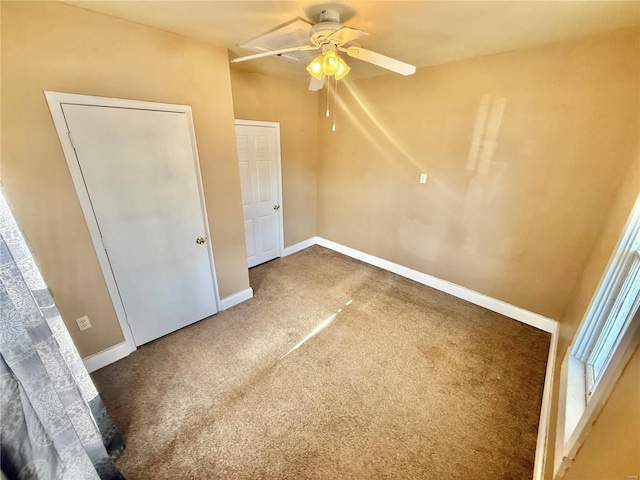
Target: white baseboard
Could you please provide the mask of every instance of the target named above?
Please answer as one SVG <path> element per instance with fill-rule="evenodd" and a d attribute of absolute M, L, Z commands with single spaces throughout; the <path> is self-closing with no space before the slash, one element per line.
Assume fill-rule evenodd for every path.
<path fill-rule="evenodd" d="M 553 384 L 554 372 L 556 360 L 558 339 L 558 329 L 556 324 L 556 329 L 551 332 L 551 338 L 546 369 L 543 390 L 543 394 L 540 415 L 536 448 L 534 464 L 533 480 L 543 480 L 549 434 L 549 428 L 551 416 L 551 407 Z"/>
<path fill-rule="evenodd" d="M 136 350 L 136 346 L 134 344 L 130 344 L 125 341 L 121 343 L 90 356 L 83 359 L 84 364 L 89 373 L 91 373 L 95 371 L 119 360 L 127 356 L 131 353 Z"/>
<path fill-rule="evenodd" d="M 304 240 L 293 245 L 285 248 L 282 255 L 284 257 L 290 255 L 307 248 L 314 245 L 318 243 L 318 237 L 311 237 L 311 238 Z"/>
<path fill-rule="evenodd" d="M 253 296 L 253 288 L 248 288 L 246 289 L 231 295 L 222 299 L 220 303 L 221 311 L 226 310 L 232 307 L 252 298 Z"/>
<path fill-rule="evenodd" d="M 444 292 L 467 301 L 550 333 L 557 331 L 557 322 L 543 316 L 458 285 L 386 260 L 357 250 L 317 236 L 317 244 L 359 260 Z"/>
<path fill-rule="evenodd" d="M 83 359 L 83 362 L 89 373 L 93 372 L 119 360 L 127 356 L 131 353 L 136 350 L 136 346 L 132 343 L 123 342 Z M 220 311 L 225 310 L 245 301 L 253 297 L 253 288 L 248 289 L 238 292 L 221 300 L 220 305 Z"/>

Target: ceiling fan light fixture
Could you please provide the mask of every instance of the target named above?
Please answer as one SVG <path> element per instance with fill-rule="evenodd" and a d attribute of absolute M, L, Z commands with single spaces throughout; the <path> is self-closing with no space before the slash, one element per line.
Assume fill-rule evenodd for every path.
<path fill-rule="evenodd" d="M 313 59 L 311 63 L 305 68 L 312 76 L 318 80 L 322 79 L 323 72 L 322 68 L 323 62 L 323 56 L 319 55 Z"/>
<path fill-rule="evenodd" d="M 335 50 L 328 50 L 315 58 L 313 60 L 306 68 L 310 75 L 311 75 L 318 80 L 322 80 L 323 75 L 328 76 L 335 76 L 336 80 L 339 80 L 343 78 L 350 72 L 350 68 L 343 59 L 339 56 Z"/>

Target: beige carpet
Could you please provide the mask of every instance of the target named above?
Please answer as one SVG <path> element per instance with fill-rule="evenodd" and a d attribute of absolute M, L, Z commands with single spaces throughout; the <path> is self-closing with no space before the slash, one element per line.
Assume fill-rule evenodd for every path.
<path fill-rule="evenodd" d="M 437 291 L 317 246 L 250 270 L 254 299 L 144 346 L 126 358 L 93 374 L 108 409 L 127 440 L 127 448 L 118 465 L 129 480 L 241 478 L 307 479 L 377 478 L 452 479 L 531 479 L 544 375 L 550 335 Z M 292 349 L 322 324 L 324 328 L 293 350 Z"/>

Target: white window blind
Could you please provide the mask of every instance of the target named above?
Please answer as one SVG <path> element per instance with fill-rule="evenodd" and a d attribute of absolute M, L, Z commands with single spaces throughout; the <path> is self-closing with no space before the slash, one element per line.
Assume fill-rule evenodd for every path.
<path fill-rule="evenodd" d="M 640 253 L 636 250 L 629 258 L 629 264 L 617 294 L 596 341 L 585 363 L 587 398 L 592 395 L 613 355 L 621 339 L 632 320 L 640 305 Z"/>

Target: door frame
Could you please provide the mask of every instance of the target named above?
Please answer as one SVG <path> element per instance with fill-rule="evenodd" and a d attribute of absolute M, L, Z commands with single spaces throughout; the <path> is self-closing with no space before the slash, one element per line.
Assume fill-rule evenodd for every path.
<path fill-rule="evenodd" d="M 126 356 L 137 349 L 130 326 L 126 317 L 124 308 L 104 245 L 86 186 L 62 109 L 62 104 L 68 104 L 181 113 L 186 114 L 190 135 L 194 164 L 205 234 L 210 241 L 206 242 L 215 295 L 216 310 L 220 311 L 220 298 L 205 200 L 191 107 L 187 105 L 170 104 L 66 93 L 50 91 L 44 92 L 81 207 L 118 321 L 124 337 L 125 341 L 85 359 L 85 363 L 90 371 L 94 370 Z"/>
<path fill-rule="evenodd" d="M 277 175 L 278 201 L 280 208 L 277 213 L 280 226 L 279 231 L 278 254 L 278 258 L 282 257 L 284 252 L 284 217 L 283 213 L 284 207 L 283 203 L 281 157 L 280 123 L 278 122 L 235 119 L 234 124 L 237 126 L 246 126 L 269 127 L 275 129 L 276 137 L 276 161 L 277 167 L 276 171 Z M 245 257 L 246 255 L 246 245 L 245 247 Z"/>

